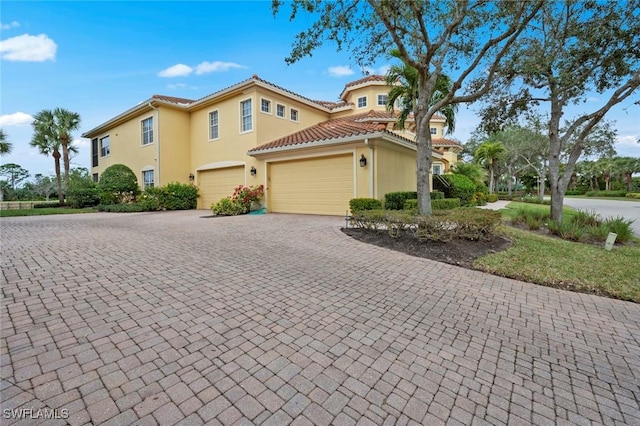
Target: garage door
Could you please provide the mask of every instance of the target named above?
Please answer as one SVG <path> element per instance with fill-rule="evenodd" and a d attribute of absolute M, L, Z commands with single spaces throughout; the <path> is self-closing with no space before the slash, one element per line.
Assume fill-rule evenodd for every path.
<path fill-rule="evenodd" d="M 211 170 L 201 171 L 198 175 L 198 184 L 200 196 L 199 203 L 200 208 L 209 209 L 211 204 L 233 194 L 234 188 L 245 183 L 244 166 L 236 167 Z"/>
<path fill-rule="evenodd" d="M 354 167 L 352 154 L 346 155 L 270 163 L 269 198 L 269 207 L 271 212 L 320 214 L 335 215 L 344 215 L 348 208 L 348 201 L 354 197 Z"/>

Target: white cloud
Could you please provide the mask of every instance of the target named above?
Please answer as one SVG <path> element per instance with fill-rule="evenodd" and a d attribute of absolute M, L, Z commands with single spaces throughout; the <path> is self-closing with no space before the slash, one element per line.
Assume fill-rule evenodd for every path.
<path fill-rule="evenodd" d="M 213 72 L 221 72 L 236 68 L 246 68 L 248 67 L 232 62 L 223 62 L 219 61 L 209 62 L 205 61 L 196 66 L 196 74 L 200 75 Z"/>
<path fill-rule="evenodd" d="M 623 135 L 617 137 L 615 148 L 619 156 L 629 156 L 636 157 L 640 156 L 640 143 L 637 141 L 640 140 L 640 136 L 635 135 Z"/>
<path fill-rule="evenodd" d="M 14 37 L 0 41 L 0 54 L 3 59 L 11 61 L 43 62 L 49 60 L 54 60 L 56 55 L 57 47 L 56 43 L 46 35 L 42 34 L 35 36 L 27 34 Z"/>
<path fill-rule="evenodd" d="M 91 140 L 87 138 L 76 138 L 74 139 L 73 140 L 72 145 L 77 147 L 80 148 L 89 148 L 91 145 Z"/>
<path fill-rule="evenodd" d="M 34 120 L 32 116 L 28 114 L 21 112 L 15 112 L 17 113 L 10 114 L 0 115 L 0 126 L 22 126 L 31 124 Z"/>
<path fill-rule="evenodd" d="M 8 30 L 8 29 L 20 27 L 20 23 L 16 21 L 13 21 L 9 23 L 1 23 L 0 25 L 0 29 L 4 30 Z"/>
<path fill-rule="evenodd" d="M 331 76 L 336 77 L 340 77 L 349 76 L 354 74 L 354 72 L 350 67 L 346 66 L 336 66 L 332 67 L 328 67 L 328 74 Z"/>
<path fill-rule="evenodd" d="M 177 83 L 173 84 L 168 84 L 167 87 L 169 89 L 173 89 L 186 87 L 187 85 L 184 83 Z"/>
<path fill-rule="evenodd" d="M 193 72 L 193 68 L 184 64 L 177 64 L 159 72 L 158 75 L 160 77 L 164 77 L 168 78 L 175 77 L 187 76 Z"/>

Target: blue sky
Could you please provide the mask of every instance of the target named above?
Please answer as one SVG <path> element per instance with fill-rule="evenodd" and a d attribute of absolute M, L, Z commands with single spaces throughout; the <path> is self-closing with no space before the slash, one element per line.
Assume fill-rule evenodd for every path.
<path fill-rule="evenodd" d="M 196 99 L 257 74 L 262 78 L 312 99 L 336 100 L 346 83 L 364 75 L 347 52 L 336 52 L 335 45 L 329 44 L 294 65 L 287 65 L 283 59 L 289 54 L 294 36 L 311 23 L 302 15 L 291 24 L 286 8 L 275 19 L 271 12 L 271 2 L 204 2 L 59 2 L 3 1 L 0 10 L 2 48 L 0 63 L 0 125 L 14 146 L 13 153 L 2 157 L 1 163 L 17 163 L 34 173 L 53 174 L 53 160 L 36 152 L 29 144 L 32 134 L 29 118 L 39 110 L 60 107 L 79 113 L 82 119 L 81 128 L 74 136 L 81 153 L 72 161 L 76 166 L 89 167 L 90 153 L 88 141 L 79 139 L 81 134 L 155 94 L 161 94 Z M 627 102 L 613 110 L 606 118 L 616 121 L 619 135 L 618 154 L 640 157 L 638 108 Z M 472 109 L 460 108 L 453 137 L 464 143 L 479 122 Z M 386 57 L 370 67 L 374 73 L 383 73 L 390 62 Z M 585 104 L 590 109 L 600 101 L 596 95 Z"/>

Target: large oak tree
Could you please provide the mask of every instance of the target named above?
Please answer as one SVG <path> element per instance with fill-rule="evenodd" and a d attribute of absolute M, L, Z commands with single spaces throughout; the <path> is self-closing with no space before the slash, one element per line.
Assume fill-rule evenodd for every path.
<path fill-rule="evenodd" d="M 292 63 L 308 56 L 326 40 L 336 43 L 338 50 L 345 48 L 349 50 L 358 64 L 363 67 L 378 60 L 392 48 L 396 48 L 403 62 L 418 71 L 418 101 L 414 112 L 416 125 L 418 211 L 422 214 L 431 214 L 431 205 L 429 185 L 432 146 L 429 122 L 435 113 L 450 105 L 471 102 L 487 93 L 500 63 L 541 6 L 542 1 L 497 1 L 493 2 L 466 0 L 369 0 L 365 1 L 345 0 L 322 1 L 293 0 L 290 4 L 292 21 L 300 14 L 307 14 L 313 23 L 296 37 L 291 54 L 285 61 Z M 434 104 L 430 105 L 438 80 L 443 74 L 451 76 L 453 84 L 448 94 Z M 285 3 L 279 0 L 273 0 L 273 12 L 277 14 Z"/>

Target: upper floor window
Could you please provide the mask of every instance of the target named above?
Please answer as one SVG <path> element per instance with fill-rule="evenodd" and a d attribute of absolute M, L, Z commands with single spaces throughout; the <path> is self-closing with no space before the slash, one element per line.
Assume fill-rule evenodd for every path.
<path fill-rule="evenodd" d="M 298 121 L 299 117 L 299 113 L 298 110 L 291 108 L 290 111 L 290 119 L 293 121 Z"/>
<path fill-rule="evenodd" d="M 358 108 L 363 108 L 367 106 L 367 98 L 368 97 L 365 96 L 357 98 L 357 102 Z"/>
<path fill-rule="evenodd" d="M 261 111 L 265 113 L 271 114 L 271 101 L 266 99 L 261 99 Z"/>
<path fill-rule="evenodd" d="M 146 170 L 142 172 L 143 182 L 143 187 L 144 189 L 152 187 L 154 187 L 154 170 Z"/>
<path fill-rule="evenodd" d="M 99 152 L 99 147 L 98 140 L 99 139 L 96 138 L 92 139 L 92 167 L 96 167 L 98 166 Z"/>
<path fill-rule="evenodd" d="M 211 140 L 218 139 L 219 137 L 219 111 L 217 110 L 209 113 L 209 139 Z"/>
<path fill-rule="evenodd" d="M 100 139 L 100 147 L 101 157 L 109 156 L 110 154 L 110 136 L 106 136 Z"/>
<path fill-rule="evenodd" d="M 437 164 L 435 165 L 433 165 L 433 175 L 440 175 L 441 173 L 441 165 Z"/>
<path fill-rule="evenodd" d="M 437 128 L 435 128 L 431 127 L 430 130 L 430 134 L 435 135 L 437 134 Z"/>
<path fill-rule="evenodd" d="M 153 117 L 150 117 L 142 121 L 142 145 L 145 145 L 153 143 Z"/>
<path fill-rule="evenodd" d="M 377 102 L 378 106 L 386 106 L 388 97 L 388 95 L 384 94 L 379 94 L 377 97 Z"/>
<path fill-rule="evenodd" d="M 253 100 L 249 99 L 241 102 L 241 132 L 252 131 L 252 101 Z"/>
<path fill-rule="evenodd" d="M 285 106 L 280 104 L 277 104 L 276 109 L 276 114 L 278 117 L 283 118 L 285 117 Z"/>

